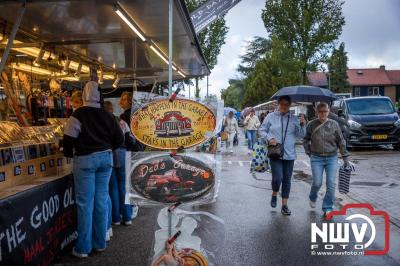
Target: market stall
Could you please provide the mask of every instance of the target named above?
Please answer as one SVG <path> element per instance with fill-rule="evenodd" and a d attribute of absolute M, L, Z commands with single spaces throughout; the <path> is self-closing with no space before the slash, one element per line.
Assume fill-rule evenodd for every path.
<path fill-rule="evenodd" d="M 76 235 L 71 162 L 63 157 L 60 146 L 65 120 L 72 113 L 71 98 L 72 91 L 81 90 L 88 80 L 97 80 L 104 94 L 117 92 L 121 89 L 138 90 L 147 86 L 154 88 L 156 84 L 166 84 L 170 72 L 174 81 L 208 74 L 209 70 L 203 56 L 184 1 L 172 1 L 173 20 L 168 19 L 168 1 L 147 0 L 129 1 L 104 1 L 34 1 L 25 3 L 21 1 L 2 1 L 0 11 L 0 177 L 0 265 L 21 264 L 33 264 L 48 265 L 64 250 L 68 250 Z M 173 51 L 172 58 L 168 56 L 169 31 L 172 27 Z M 152 89 L 152 93 L 164 93 Z M 174 22 L 169 28 L 168 21 Z"/>

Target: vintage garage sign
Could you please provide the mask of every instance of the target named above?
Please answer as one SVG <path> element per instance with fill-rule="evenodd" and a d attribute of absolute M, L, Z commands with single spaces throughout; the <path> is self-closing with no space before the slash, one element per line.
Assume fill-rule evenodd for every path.
<path fill-rule="evenodd" d="M 212 111 L 206 106 L 191 100 L 183 99 L 177 99 L 171 102 L 168 98 L 149 103 L 134 113 L 132 117 L 131 128 L 135 137 L 143 143 L 148 146 L 159 149 L 170 149 L 187 148 L 201 143 L 211 137 L 216 125 L 216 118 Z"/>
<path fill-rule="evenodd" d="M 215 183 L 215 175 L 211 168 L 201 161 L 191 157 L 182 155 L 171 156 L 169 155 L 158 155 L 156 156 L 142 159 L 135 164 L 130 176 L 131 182 L 131 186 L 137 193 L 146 198 L 158 202 L 167 203 L 192 201 L 201 197 L 208 193 Z"/>

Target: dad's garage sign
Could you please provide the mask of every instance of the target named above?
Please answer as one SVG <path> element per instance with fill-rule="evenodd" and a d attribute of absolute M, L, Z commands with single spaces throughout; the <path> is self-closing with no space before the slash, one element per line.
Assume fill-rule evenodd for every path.
<path fill-rule="evenodd" d="M 215 176 L 211 168 L 201 161 L 191 157 L 182 155 L 171 156 L 169 155 L 159 155 L 152 157 L 143 159 L 137 162 L 134 166 L 130 176 L 131 182 L 131 186 L 137 193 L 146 198 L 158 202 L 166 203 L 179 202 L 188 202 L 199 198 L 207 194 L 214 185 L 215 181 Z"/>
<path fill-rule="evenodd" d="M 148 146 L 159 149 L 170 149 L 187 148 L 201 143 L 211 137 L 216 125 L 216 119 L 214 113 L 206 106 L 197 102 L 185 99 L 177 99 L 170 102 L 168 98 L 151 102 L 135 112 L 132 116 L 131 128 L 134 135 L 138 140 Z"/>

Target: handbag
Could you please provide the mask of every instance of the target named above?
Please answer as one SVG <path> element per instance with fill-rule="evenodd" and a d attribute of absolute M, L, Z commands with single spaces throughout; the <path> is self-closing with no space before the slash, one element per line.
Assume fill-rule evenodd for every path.
<path fill-rule="evenodd" d="M 267 156 L 267 149 L 266 145 L 260 144 L 258 141 L 254 146 L 254 147 L 250 169 L 251 172 L 255 171 L 256 172 L 264 172 L 269 169 L 269 166 Z"/>
<path fill-rule="evenodd" d="M 354 165 L 351 163 L 347 166 L 342 165 L 339 170 L 338 187 L 339 191 L 341 194 L 345 194 L 349 193 L 350 189 L 350 183 L 351 173 L 356 170 L 355 169 Z"/>
<path fill-rule="evenodd" d="M 284 145 L 287 133 L 290 118 L 290 114 L 289 113 L 288 120 L 286 126 L 285 132 L 283 135 L 283 115 L 281 118 L 282 139 L 282 144 L 278 143 L 275 145 L 268 145 L 268 158 L 272 159 L 273 160 L 279 160 L 283 158 L 284 154 Z"/>
<path fill-rule="evenodd" d="M 228 138 L 228 133 L 224 131 L 223 131 L 221 132 L 220 133 L 221 141 L 226 141 Z"/>

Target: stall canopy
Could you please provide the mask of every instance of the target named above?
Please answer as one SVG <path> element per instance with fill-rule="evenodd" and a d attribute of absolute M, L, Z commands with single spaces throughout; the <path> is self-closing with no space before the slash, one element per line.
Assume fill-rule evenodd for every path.
<path fill-rule="evenodd" d="M 110 86 L 114 83 L 116 79 L 127 82 L 137 78 L 143 85 L 166 82 L 168 78 L 168 0 L 131 0 L 111 1 L 107 0 L 87 1 L 50 1 L 32 0 L 25 3 L 25 11 L 8 59 L 8 65 L 20 70 L 40 75 L 46 75 L 72 81 L 81 81 L 89 78 L 89 67 L 96 68 L 100 79 Z M 183 0 L 173 0 L 173 80 L 208 75 L 209 70 L 199 45 L 188 11 Z M 22 6 L 23 1 L 1 1 L 0 6 L 0 33 L 1 49 L 5 49 L 17 12 Z"/>

